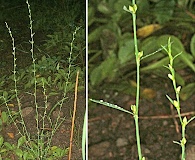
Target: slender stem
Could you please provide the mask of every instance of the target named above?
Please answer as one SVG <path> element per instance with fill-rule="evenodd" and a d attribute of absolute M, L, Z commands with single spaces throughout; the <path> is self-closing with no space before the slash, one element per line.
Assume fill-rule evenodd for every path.
<path fill-rule="evenodd" d="M 140 59 L 139 54 L 137 41 L 136 26 L 136 13 L 132 13 L 133 23 L 134 40 L 135 52 L 136 60 L 137 70 L 136 68 L 137 72 L 137 77 L 136 84 L 137 82 L 136 97 L 136 114 L 134 116 L 136 131 L 137 148 L 138 152 L 139 160 L 143 159 L 142 158 L 141 147 L 140 141 L 139 126 L 138 116 L 139 112 L 139 104 L 140 88 Z M 134 7 L 135 3 L 135 0 L 132 0 L 132 4 Z"/>
<path fill-rule="evenodd" d="M 175 78 L 175 71 L 173 67 L 174 58 L 176 58 L 172 56 L 171 45 L 170 39 L 169 37 L 168 44 L 168 50 L 165 49 L 167 52 L 169 56 L 169 60 L 170 60 L 168 67 L 171 73 L 171 78 L 172 82 L 176 97 L 175 105 L 176 111 L 177 109 L 178 117 L 179 117 L 182 128 L 182 139 L 180 143 L 182 151 L 181 159 L 184 160 L 185 160 L 185 147 L 186 141 L 185 134 L 185 130 L 187 123 L 187 118 L 186 120 L 184 119 L 182 120 L 180 109 L 180 101 L 179 96 L 180 88 L 178 87 L 177 86 Z"/>
<path fill-rule="evenodd" d="M 138 123 L 139 125 L 138 120 L 138 116 L 136 116 L 134 117 L 136 129 L 136 133 L 137 147 L 139 159 L 140 160 L 142 159 L 141 147 L 140 138 L 139 131 L 139 127 Z"/>
<path fill-rule="evenodd" d="M 181 146 L 182 150 L 182 160 L 185 160 L 185 144 Z M 182 139 L 185 138 L 185 126 L 182 126 Z"/>

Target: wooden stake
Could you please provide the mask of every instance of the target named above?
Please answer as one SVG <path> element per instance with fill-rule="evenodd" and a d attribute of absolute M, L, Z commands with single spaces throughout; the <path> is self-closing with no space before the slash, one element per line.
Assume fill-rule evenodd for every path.
<path fill-rule="evenodd" d="M 74 124 L 76 112 L 77 100 L 78 85 L 78 83 L 79 71 L 77 71 L 76 82 L 75 87 L 75 91 L 74 106 L 73 115 L 72 120 L 71 131 L 70 140 L 69 153 L 68 160 L 71 160 L 71 156 L 72 144 L 73 138 Z"/>

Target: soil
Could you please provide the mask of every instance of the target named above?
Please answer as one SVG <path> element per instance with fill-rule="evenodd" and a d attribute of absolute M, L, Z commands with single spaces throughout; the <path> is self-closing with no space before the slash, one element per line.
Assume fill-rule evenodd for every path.
<path fill-rule="evenodd" d="M 169 79 L 156 76 L 143 74 L 141 81 L 141 89 L 143 93 L 145 91 L 147 96 L 145 98 L 141 97 L 140 99 L 139 120 L 142 154 L 147 160 L 176 160 L 180 159 L 181 151 L 181 147 L 177 144 L 173 143 L 173 141 L 179 142 L 181 139 L 181 129 L 176 110 L 169 102 L 165 95 L 167 94 L 174 99 L 174 93 Z M 138 160 L 135 133 L 134 118 L 129 114 L 104 106 L 93 103 L 90 103 L 89 108 L 88 137 L 89 151 L 89 160 Z M 130 106 L 135 103 L 135 96 L 128 95 L 123 93 L 107 90 L 103 87 L 99 87 L 96 91 L 90 93 L 90 98 L 97 99 L 101 99 L 107 102 L 114 103 L 130 111 Z M 186 148 L 187 155 L 186 160 L 195 160 L 195 138 L 194 134 L 195 128 L 195 121 L 193 121 L 187 125 L 186 133 L 187 143 L 187 150 Z M 195 115 L 195 95 L 192 95 L 187 101 L 181 101 L 181 112 L 186 116 L 188 120 Z M 189 74 L 185 76 L 190 76 L 192 81 L 195 77 Z"/>

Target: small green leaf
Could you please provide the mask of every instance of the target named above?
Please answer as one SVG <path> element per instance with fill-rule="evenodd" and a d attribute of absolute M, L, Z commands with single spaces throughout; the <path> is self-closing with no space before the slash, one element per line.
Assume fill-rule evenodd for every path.
<path fill-rule="evenodd" d="M 177 110 L 178 109 L 180 108 L 179 103 L 178 101 L 174 100 L 173 103 L 173 104 Z"/>
<path fill-rule="evenodd" d="M 173 100 L 167 95 L 166 96 L 173 105 Z"/>
<path fill-rule="evenodd" d="M 140 60 L 143 55 L 143 51 L 139 52 L 138 53 L 138 59 Z"/>
<path fill-rule="evenodd" d="M 181 146 L 184 146 L 185 145 L 187 141 L 185 137 L 183 137 L 181 141 Z"/>
<path fill-rule="evenodd" d="M 111 14 L 112 12 L 111 8 L 109 8 L 110 6 L 106 3 L 102 1 L 99 3 L 98 4 L 97 8 L 99 12 L 100 12 L 107 15 L 107 14 Z"/>
<path fill-rule="evenodd" d="M 33 160 L 35 157 L 32 152 L 27 151 L 23 151 L 23 159 L 26 160 Z"/>
<path fill-rule="evenodd" d="M 102 29 L 106 26 L 103 26 L 99 27 L 90 32 L 90 34 L 88 36 L 88 42 L 89 44 L 98 40 L 99 39 L 102 32 Z"/>
<path fill-rule="evenodd" d="M 128 11 L 126 12 L 132 13 L 129 9 L 128 10 L 126 6 L 123 6 L 123 10 Z"/>
<path fill-rule="evenodd" d="M 129 5 L 129 10 L 131 13 L 135 13 L 134 8 L 133 7 Z"/>
<path fill-rule="evenodd" d="M 122 64 L 123 64 L 133 59 L 134 57 L 134 47 L 132 47 L 134 43 L 133 39 L 127 41 L 121 46 L 120 47 L 118 53 L 118 57 L 121 65 Z"/>
<path fill-rule="evenodd" d="M 26 152 L 25 150 L 23 153 L 23 159 L 26 160 L 27 160 L 28 154 L 27 150 Z"/>
<path fill-rule="evenodd" d="M 52 152 L 58 148 L 57 146 L 53 146 L 50 148 Z"/>
<path fill-rule="evenodd" d="M 59 158 L 63 156 L 62 151 L 64 150 L 60 148 L 56 148 L 53 153 L 54 158 L 55 157 L 58 157 Z"/>
<path fill-rule="evenodd" d="M 1 147 L 4 141 L 4 139 L 1 135 L 0 137 L 0 147 Z"/>
<path fill-rule="evenodd" d="M 17 148 L 15 151 L 16 155 L 21 158 L 22 158 L 23 154 L 23 151 L 21 149 Z"/>
<path fill-rule="evenodd" d="M 137 5 L 135 4 L 132 6 L 129 5 L 129 11 L 134 14 L 136 13 L 137 9 Z"/>
<path fill-rule="evenodd" d="M 179 142 L 175 141 L 172 142 L 179 145 L 181 145 Z"/>
<path fill-rule="evenodd" d="M 13 148 L 13 147 L 10 143 L 6 142 L 4 142 L 5 147 L 10 150 L 14 149 Z"/>
<path fill-rule="evenodd" d="M 184 128 L 188 123 L 187 118 L 185 116 L 183 119 L 183 123 L 182 124 Z"/>
<path fill-rule="evenodd" d="M 181 86 L 178 86 L 176 89 L 177 94 L 179 94 L 181 89 Z"/>
<path fill-rule="evenodd" d="M 3 148 L 1 148 L 0 151 L 0 153 L 3 153 L 9 151 L 7 149 Z"/>
<path fill-rule="evenodd" d="M 90 74 L 90 80 L 92 85 L 97 85 L 101 83 L 102 81 L 106 79 L 106 78 L 110 80 L 110 81 L 116 76 L 118 67 L 118 60 L 114 55 L 109 57 L 106 60 L 101 63 L 98 67 L 94 68 Z"/>
<path fill-rule="evenodd" d="M 6 123 L 8 119 L 8 116 L 6 112 L 4 110 L 1 114 L 1 118 L 3 123 Z"/>
<path fill-rule="evenodd" d="M 18 140 L 18 144 L 17 148 L 18 148 L 26 142 L 26 137 L 24 136 L 20 137 Z"/>
<path fill-rule="evenodd" d="M 105 102 L 102 100 L 98 100 L 90 99 L 90 101 L 104 105 L 109 107 L 112 108 L 125 112 L 133 115 L 133 113 L 129 111 L 124 109 L 121 107 L 117 106 L 117 105 L 106 102 Z"/>
<path fill-rule="evenodd" d="M 170 74 L 168 74 L 168 77 L 172 80 L 175 78 Z"/>
<path fill-rule="evenodd" d="M 134 115 L 138 114 L 137 113 L 136 105 L 131 105 L 131 109 Z"/>
<path fill-rule="evenodd" d="M 3 93 L 3 96 L 6 100 L 8 98 L 8 94 L 5 90 Z"/>
<path fill-rule="evenodd" d="M 31 140 L 30 144 L 33 149 L 37 149 L 38 147 L 36 143 L 32 141 Z"/>

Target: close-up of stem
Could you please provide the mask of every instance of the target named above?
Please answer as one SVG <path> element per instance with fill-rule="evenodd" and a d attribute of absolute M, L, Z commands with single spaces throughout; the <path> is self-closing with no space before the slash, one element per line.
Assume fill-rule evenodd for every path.
<path fill-rule="evenodd" d="M 152 155 L 159 154 L 155 151 L 150 156 L 150 152 L 149 155 L 144 148 L 146 143 L 150 143 L 150 139 L 155 141 L 153 145 L 158 145 L 158 147 L 151 147 L 152 149 L 159 148 L 165 148 L 164 145 L 160 145 L 161 140 L 166 141 L 167 135 L 166 136 L 167 129 L 171 139 L 169 145 L 170 147 L 172 141 L 181 146 L 181 160 L 183 160 L 190 156 L 186 154 L 186 125 L 194 119 L 193 116 L 188 122 L 186 117 L 182 118 L 185 113 L 181 115 L 180 102 L 180 91 L 184 84 L 177 87 L 178 79 L 176 81 L 176 75 L 178 78 L 178 73 L 176 73 L 173 64 L 174 58 L 179 57 L 177 63 L 181 61 L 193 70 L 194 68 L 192 57 L 188 59 L 189 54 L 185 52 L 182 42 L 172 35 L 167 34 L 161 36 L 155 35 L 156 31 L 163 28 L 160 21 L 155 25 L 151 14 L 156 11 L 158 15 L 157 21 L 164 18 L 161 9 L 168 10 L 172 5 L 173 9 L 176 3 L 172 1 L 168 4 L 164 1 L 158 1 L 152 2 L 148 0 L 144 2 L 137 0 L 132 0 L 130 6 L 123 6 L 123 10 L 127 12 L 123 15 L 118 8 L 121 4 L 116 0 L 116 4 L 112 6 L 112 4 L 106 2 L 94 5 L 95 3 L 91 3 L 90 9 L 90 13 L 97 9 L 97 13 L 101 12 L 105 19 L 100 19 L 106 23 L 106 17 L 112 14 L 111 18 L 116 16 L 112 9 L 114 8 L 122 18 L 119 20 L 112 19 L 114 27 L 116 23 L 116 28 L 111 28 L 102 26 L 97 22 L 98 28 L 94 29 L 92 24 L 96 24 L 96 15 L 91 16 L 90 24 L 93 31 L 89 36 L 89 40 L 91 44 L 89 55 L 92 55 L 88 62 L 91 64 L 90 72 L 91 87 L 95 89 L 91 91 L 96 97 L 98 89 L 102 87 L 105 94 L 99 101 L 92 98 L 88 99 L 92 102 L 112 108 L 132 115 L 134 120 L 133 126 L 130 127 L 135 129 L 135 139 L 134 143 L 127 141 L 132 139 L 127 138 L 125 134 L 122 136 L 119 128 L 118 132 L 118 136 L 116 136 L 116 150 L 124 150 L 123 154 L 119 151 L 118 155 L 109 147 L 109 154 L 104 155 L 109 157 L 116 156 L 126 159 L 133 159 L 133 157 L 140 160 L 151 159 L 160 159 Z M 160 81 L 165 77 L 161 76 L 167 72 L 162 73 L 162 68 L 169 63 L 168 68 L 170 72 L 167 76 L 172 80 L 171 84 L 175 93 L 175 100 L 172 100 L 167 94 L 166 96 L 176 109 L 177 113 L 174 118 L 174 124 L 177 126 L 176 117 L 178 117 L 181 125 L 181 133 L 182 139 L 178 142 L 171 140 L 175 134 L 168 126 L 163 129 L 160 118 L 171 117 L 158 110 L 163 109 L 162 102 L 162 96 L 159 96 L 159 99 L 154 100 L 160 89 L 163 93 L 164 83 L 169 87 L 165 81 L 162 85 Z M 104 134 L 102 132 L 102 141 L 98 139 L 96 143 L 91 138 L 92 148 L 89 156 L 99 157 L 93 152 L 95 147 L 104 142 Z M 101 115 L 97 117 L 97 113 L 91 109 L 90 110 L 92 114 L 91 124 L 95 125 L 97 121 L 102 119 Z M 156 111 L 163 115 L 154 116 L 157 120 L 150 122 L 146 120 L 139 122 L 148 112 L 147 120 L 152 119 L 151 113 L 156 114 Z M 103 122 L 98 122 L 101 127 L 90 131 L 96 133 L 97 133 L 96 129 L 100 131 L 97 137 L 101 134 L 102 128 L 105 124 L 106 118 L 101 121 Z M 97 44 L 99 39 L 101 43 L 102 52 L 94 47 L 93 43 Z M 114 96 L 116 99 L 116 103 L 124 106 L 122 107 L 109 102 L 106 99 L 110 98 L 112 102 Z M 126 134 L 130 130 L 125 130 L 127 122 L 130 126 L 131 122 L 128 118 L 123 125 Z M 152 21 L 148 23 L 144 19 L 147 14 L 150 14 Z M 153 88 L 155 84 L 151 85 L 151 81 L 155 79 L 155 82 L 160 88 Z M 161 137 L 161 139 L 155 138 L 152 135 L 157 132 L 161 132 L 156 137 Z M 116 92 L 112 96 L 107 94 L 108 90 Z M 111 140 L 106 138 L 105 142 L 108 146 Z M 127 105 L 130 106 L 131 111 L 126 109 Z M 107 49 L 110 49 L 107 56 L 105 56 Z M 124 144 L 122 146 L 119 142 L 124 140 Z M 176 126 L 176 132 L 179 133 L 179 129 Z M 144 113 L 145 108 L 148 108 L 148 111 Z M 162 156 L 164 160 L 165 154 L 158 155 Z M 108 45 L 108 41 L 111 45 L 106 47 L 105 44 Z M 117 123 L 113 120 L 111 125 Z M 177 55 L 172 57 L 172 52 Z M 118 117 L 118 112 L 116 112 L 115 117 Z M 130 13 L 132 17 L 129 18 L 128 13 Z M 155 130 L 155 126 L 159 126 L 159 128 Z M 112 134 L 110 130 L 108 128 L 108 133 Z M 142 136 L 148 134 L 148 138 Z M 130 97 L 125 100 L 124 96 Z M 110 43 L 112 38 L 114 44 Z M 116 50 L 118 46 L 119 47 L 118 53 Z M 156 9 L 152 9 L 156 4 Z M 136 146 L 136 154 L 134 157 L 135 150 Z M 163 13 L 168 16 L 167 12 Z M 145 98 L 150 95 L 152 97 Z M 173 42 L 170 41 L 170 36 Z M 116 49 L 112 46 L 117 46 Z M 101 114 L 101 109 L 98 110 Z M 121 26 L 123 22 L 125 25 Z M 117 67 L 113 65 L 116 63 Z M 130 80 L 131 85 L 128 84 Z M 164 53 L 167 52 L 168 56 Z M 126 150 L 130 151 L 125 153 Z M 121 96 L 123 98 L 117 98 Z M 145 106 L 143 108 L 139 106 Z M 154 110 L 152 108 L 156 106 Z M 159 130 L 165 130 L 162 132 Z M 172 42 L 174 47 L 172 47 Z M 98 59 L 101 55 L 102 57 Z M 125 120 L 125 115 L 123 117 Z M 171 136 L 169 132 L 173 135 Z M 159 144 L 156 143 L 157 140 Z"/>
<path fill-rule="evenodd" d="M 136 91 L 136 112 L 134 116 L 135 124 L 136 128 L 136 132 L 137 148 L 138 152 L 139 160 L 142 160 L 142 156 L 140 140 L 139 125 L 139 103 L 140 87 L 140 60 L 141 56 L 140 58 L 139 54 L 137 40 L 136 23 L 136 16 L 137 6 L 135 0 L 132 0 L 132 9 L 133 9 L 131 13 L 132 14 L 133 22 L 133 30 L 134 40 L 135 52 L 136 62 L 137 78 L 136 82 L 137 86 Z"/>

